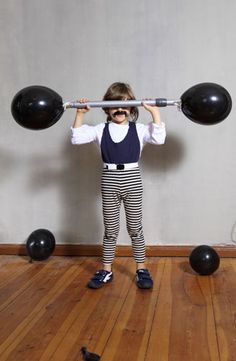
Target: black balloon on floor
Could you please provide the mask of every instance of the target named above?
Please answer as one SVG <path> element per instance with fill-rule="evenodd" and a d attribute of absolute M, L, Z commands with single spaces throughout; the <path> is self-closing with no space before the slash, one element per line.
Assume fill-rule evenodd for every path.
<path fill-rule="evenodd" d="M 27 252 L 29 256 L 32 260 L 40 261 L 45 260 L 51 256 L 55 248 L 55 238 L 54 236 L 49 230 L 45 229 L 37 229 L 30 234 L 27 240 L 26 245 Z"/>
<path fill-rule="evenodd" d="M 210 275 L 214 273 L 218 268 L 220 264 L 220 258 L 217 252 L 211 246 L 205 245 L 200 245 L 193 249 L 193 250 L 190 255 L 189 260 L 191 266 L 194 271 L 201 275 Z"/>
<path fill-rule="evenodd" d="M 61 117 L 64 111 L 63 102 L 61 96 L 51 89 L 44 86 L 31 86 L 24 88 L 17 93 L 12 100 L 11 109 L 12 114 L 17 123 L 23 127 L 34 130 L 40 130 L 48 128 L 55 124 Z"/>
<path fill-rule="evenodd" d="M 188 89 L 181 97 L 181 108 L 186 117 L 187 117 L 194 122 L 204 125 L 212 125 L 220 122 L 224 120 L 229 114 L 231 110 L 232 106 L 232 100 L 230 95 L 226 89 L 218 84 L 205 82 L 207 83 L 200 83 Z"/>
<path fill-rule="evenodd" d="M 83 357 L 84 361 L 99 361 L 101 357 L 98 355 L 94 353 L 89 352 L 86 347 L 82 347 L 81 350 Z"/>

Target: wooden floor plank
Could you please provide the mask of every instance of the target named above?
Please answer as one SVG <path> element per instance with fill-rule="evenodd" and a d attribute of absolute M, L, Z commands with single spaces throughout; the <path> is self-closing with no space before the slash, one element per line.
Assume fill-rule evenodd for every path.
<path fill-rule="evenodd" d="M 162 280 L 161 287 L 151 334 L 147 355 L 145 361 L 174 361 L 178 360 L 185 361 L 219 361 L 219 357 L 214 322 L 214 317 L 212 307 L 209 278 L 197 276 L 190 271 L 187 263 L 180 259 L 172 258 L 167 261 Z"/>
<path fill-rule="evenodd" d="M 18 277 L 7 285 L 1 290 L 0 319 L 0 343 L 3 337 L 5 337 L 12 332 L 16 324 L 20 323 L 31 311 L 34 307 L 49 290 L 56 280 L 60 278 L 65 268 L 57 261 L 51 261 L 44 264 L 35 263 L 29 271 L 29 273 L 23 273 L 22 277 Z M 8 325 L 11 325 L 8 331 Z"/>
<path fill-rule="evenodd" d="M 85 285 L 85 281 L 81 274 L 86 268 L 89 272 L 90 263 L 89 259 L 82 263 L 78 260 L 73 263 L 77 268 L 76 274 L 71 277 L 69 281 L 65 286 L 65 288 L 58 290 L 57 295 L 54 299 L 50 299 L 48 303 L 45 306 L 45 312 L 43 312 L 36 322 L 33 321 L 30 328 L 30 322 L 28 325 L 28 329 L 21 341 L 11 352 L 7 359 L 8 360 L 16 360 L 21 361 L 29 359 L 36 360 L 40 359 L 48 345 L 54 338 L 57 331 L 68 316 L 77 303 L 81 301 L 86 290 Z M 67 265 L 68 270 L 72 265 Z"/>
<path fill-rule="evenodd" d="M 51 270 L 42 280 L 33 286 L 30 287 L 26 293 L 23 292 L 20 296 L 5 309 L 4 308 L 4 313 L 0 313 L 0 338 L 5 337 L 4 343 L 3 341 L 0 346 L 1 361 L 7 360 L 11 353 L 47 310 L 47 305 L 51 303 L 56 298 L 57 298 L 72 280 L 77 277 L 80 270 L 78 266 L 74 264 L 60 276 L 59 270 L 62 268 L 57 268 L 57 272 L 54 270 L 56 277 L 53 277 L 53 267 Z M 15 322 L 15 329 L 11 328 Z M 15 320 L 13 324 L 12 320 L 12 316 Z"/>
<path fill-rule="evenodd" d="M 106 344 L 108 338 L 127 295 L 131 283 L 133 278 L 133 265 L 126 259 L 119 259 L 114 266 L 114 281 L 108 285 L 99 290 L 87 290 L 81 303 L 76 306 L 58 331 L 53 342 L 54 351 L 53 356 L 46 350 L 40 361 L 48 360 L 49 355 L 52 361 L 70 361 L 80 359 L 81 355 L 80 350 L 82 346 L 86 346 L 94 352 L 101 354 Z"/>
<path fill-rule="evenodd" d="M 167 259 L 165 265 L 159 287 L 160 288 L 156 305 L 156 308 L 154 316 L 152 325 L 152 329 L 150 333 L 149 343 L 146 355 L 145 360 L 154 361 L 168 361 L 170 336 L 169 338 L 171 327 L 171 320 L 172 298 L 172 294 L 170 285 L 171 283 L 171 261 Z"/>
<path fill-rule="evenodd" d="M 42 279 L 42 274 L 48 274 L 52 266 L 51 264 L 36 264 L 32 266 L 25 271 L 21 270 L 23 272 L 13 279 L 9 280 L 9 282 L 4 285 L 0 290 L 0 312 L 9 305 L 21 294 L 28 288 L 32 286 L 33 287 L 35 282 L 36 284 L 41 277 Z"/>
<path fill-rule="evenodd" d="M 32 268 L 32 264 L 25 258 L 27 257 L 9 256 L 0 256 L 0 288 L 4 287 L 7 284 L 20 275 Z"/>
<path fill-rule="evenodd" d="M 133 258 L 117 257 L 114 266 L 115 281 L 99 290 L 90 290 L 86 286 L 91 276 L 101 265 L 98 257 L 50 257 L 48 261 L 29 263 L 27 258 L 15 256 L 0 256 L 0 361 L 23 361 L 27 360 L 42 361 L 82 361 L 81 346 L 87 346 L 89 350 L 102 356 L 102 361 L 190 361 L 234 361 L 236 352 L 236 259 L 221 259 L 220 269 L 211 276 L 199 276 L 191 270 L 187 258 L 148 258 L 148 264 L 154 279 L 154 290 L 139 290 L 135 283 L 135 263 Z"/>
<path fill-rule="evenodd" d="M 151 290 L 144 290 L 138 289 L 135 283 L 131 287 L 127 296 L 127 300 L 123 306 L 116 323 L 113 329 L 105 350 L 102 356 L 103 361 L 116 361 L 120 360 L 125 356 L 128 361 L 143 361 L 145 355 L 152 324 L 153 316 L 159 289 L 159 285 L 163 270 L 165 259 L 160 260 L 156 259 L 149 260 L 148 267 L 150 269 L 154 282 L 154 288 Z"/>
<path fill-rule="evenodd" d="M 214 310 L 216 322 L 216 330 L 218 338 L 219 347 L 220 353 L 220 360 L 223 361 L 236 360 L 236 260 L 229 259 L 225 259 L 221 261 L 221 265 L 219 270 L 214 276 L 211 280 L 213 299 Z"/>

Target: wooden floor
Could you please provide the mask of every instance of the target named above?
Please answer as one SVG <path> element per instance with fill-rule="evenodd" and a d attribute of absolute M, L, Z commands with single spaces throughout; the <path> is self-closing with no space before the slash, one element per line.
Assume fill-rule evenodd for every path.
<path fill-rule="evenodd" d="M 86 283 L 99 265 L 97 258 L 61 257 L 53 257 L 44 262 L 29 263 L 27 258 L 15 256 L 0 256 L 0 360 L 29 361 L 43 361 L 52 360 L 57 361 L 82 360 L 80 348 L 87 345 L 88 350 L 102 356 L 100 361 L 236 361 L 236 259 L 221 259 L 221 267 L 213 276 L 198 276 L 191 271 L 187 258 L 149 258 L 148 265 L 154 278 L 155 286 L 153 290 L 138 290 L 134 280 L 135 266 L 132 258 L 117 258 L 114 267 L 114 282 L 99 290 L 86 289 Z"/>

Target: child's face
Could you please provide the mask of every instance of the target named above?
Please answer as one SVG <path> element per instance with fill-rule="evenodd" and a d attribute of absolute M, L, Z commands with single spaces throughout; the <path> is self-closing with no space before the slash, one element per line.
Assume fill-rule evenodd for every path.
<path fill-rule="evenodd" d="M 109 108 L 108 111 L 111 118 L 111 121 L 117 124 L 126 124 L 128 123 L 128 119 L 130 114 L 131 108 Z"/>

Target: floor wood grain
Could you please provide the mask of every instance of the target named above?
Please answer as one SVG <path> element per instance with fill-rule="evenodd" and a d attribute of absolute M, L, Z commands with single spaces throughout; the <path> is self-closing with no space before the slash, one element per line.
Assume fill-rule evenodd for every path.
<path fill-rule="evenodd" d="M 44 361 L 71 361 L 82 360 L 81 347 L 86 346 L 90 351 L 101 355 L 101 361 L 200 361 L 234 361 L 236 353 L 236 258 L 222 258 L 220 268 L 212 276 L 199 276 L 192 271 L 186 257 L 150 257 L 147 262 L 154 280 L 154 288 L 150 290 L 140 290 L 135 285 L 135 265 L 133 259 L 128 257 L 117 257 L 114 266 L 114 281 L 99 290 L 89 290 L 86 285 L 91 276 L 100 266 L 98 257 L 67 257 L 55 256 L 45 261 L 29 263 L 27 257 L 0 255 L 0 361 L 21 361 L 25 360 Z"/>

